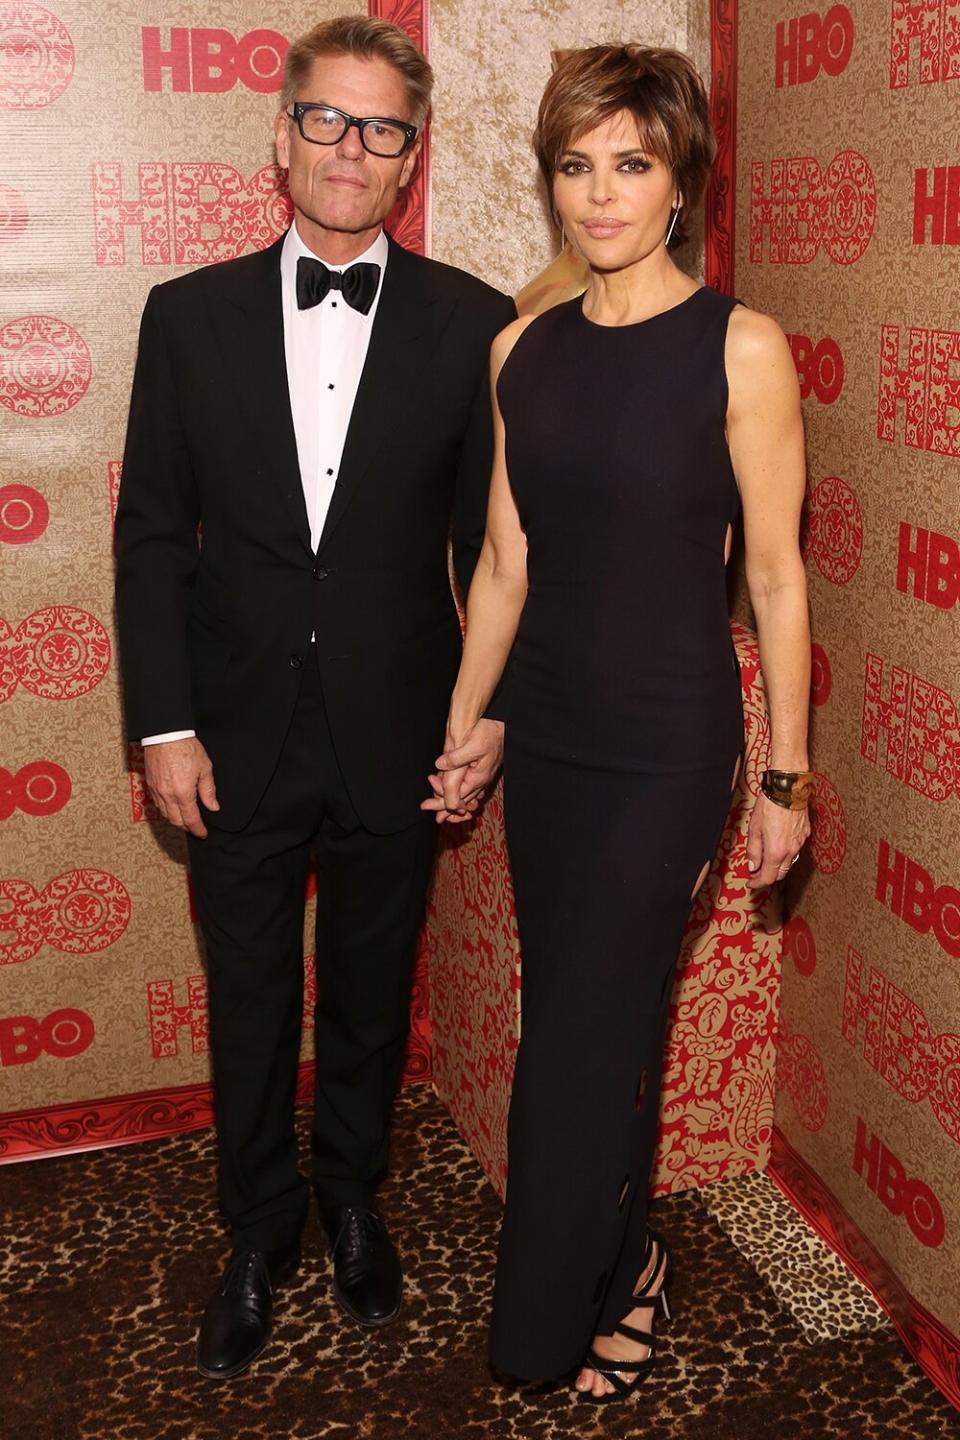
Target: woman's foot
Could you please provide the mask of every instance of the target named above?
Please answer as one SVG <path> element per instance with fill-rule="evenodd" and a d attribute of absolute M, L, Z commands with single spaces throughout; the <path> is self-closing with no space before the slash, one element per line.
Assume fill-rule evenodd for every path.
<path fill-rule="evenodd" d="M 633 1293 L 650 1294 L 650 1302 L 635 1306 L 623 1318 L 621 1323 L 645 1332 L 651 1331 L 655 1312 L 660 1303 L 659 1294 L 666 1279 L 668 1267 L 667 1253 L 658 1237 L 652 1240 L 648 1261 L 638 1278 Z M 596 1356 L 612 1362 L 610 1368 L 615 1369 L 617 1360 L 633 1363 L 647 1359 L 651 1353 L 651 1347 L 619 1334 L 609 1335 L 596 1335 L 592 1342 L 592 1350 Z M 591 1394 L 598 1398 L 614 1392 L 615 1386 L 596 1369 L 586 1365 L 581 1368 L 575 1387 L 583 1395 Z M 631 1371 L 620 1372 L 623 1380 L 629 1383 L 635 1376 Z"/>

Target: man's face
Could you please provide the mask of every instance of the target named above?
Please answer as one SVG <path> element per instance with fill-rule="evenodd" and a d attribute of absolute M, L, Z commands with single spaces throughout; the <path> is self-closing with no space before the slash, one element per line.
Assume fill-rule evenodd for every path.
<path fill-rule="evenodd" d="M 364 150 L 357 127 L 350 127 L 339 141 L 328 146 L 311 143 L 301 137 L 296 122 L 282 112 L 275 121 L 278 162 L 289 171 L 289 190 L 305 240 L 326 232 L 372 239 L 395 202 L 399 190 L 412 178 L 421 139 L 397 159 L 381 157 Z M 338 54 L 318 57 L 294 99 L 327 104 L 355 117 L 395 118 L 409 123 L 411 119 L 405 81 L 400 71 L 385 61 Z"/>

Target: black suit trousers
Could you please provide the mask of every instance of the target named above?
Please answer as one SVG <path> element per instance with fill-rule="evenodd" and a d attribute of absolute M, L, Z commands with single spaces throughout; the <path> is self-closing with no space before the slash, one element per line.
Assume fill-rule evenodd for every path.
<path fill-rule="evenodd" d="M 316 953 L 317 995 L 315 1018 L 316 1074 L 312 1135 L 313 1181 L 321 1207 L 368 1203 L 386 1162 L 388 1120 L 402 1066 L 408 1028 L 411 971 L 435 845 L 435 823 L 426 813 L 396 833 L 373 834 L 363 828 L 345 787 L 327 723 L 314 645 L 304 660 L 300 692 L 278 763 L 252 819 L 237 833 L 216 829 L 216 815 L 207 812 L 208 838 L 189 838 L 192 879 L 207 955 L 211 1047 L 218 1137 L 220 1202 L 238 1242 L 265 1249 L 283 1246 L 300 1235 L 310 1192 L 297 1164 L 294 1105 L 302 1022 L 304 894 L 311 850 L 316 854 L 318 877 Z"/>

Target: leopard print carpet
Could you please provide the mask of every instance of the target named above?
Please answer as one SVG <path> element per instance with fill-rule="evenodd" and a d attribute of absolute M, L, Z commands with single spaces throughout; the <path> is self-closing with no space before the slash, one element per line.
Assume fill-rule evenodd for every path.
<path fill-rule="evenodd" d="M 810 1343 L 882 1329 L 890 1322 L 873 1295 L 799 1214 L 765 1172 L 757 1173 L 709 1185 L 695 1193 L 703 1206 L 772 1289 L 783 1308 L 790 1312 Z"/>
<path fill-rule="evenodd" d="M 654 1221 L 675 1248 L 674 1321 L 665 1327 L 656 1370 L 631 1402 L 594 1411 L 563 1386 L 547 1393 L 522 1393 L 493 1383 L 484 1348 L 500 1204 L 436 1098 L 426 1086 L 409 1086 L 398 1101 L 392 1174 L 382 1189 L 382 1205 L 405 1259 L 407 1290 L 402 1317 L 384 1332 L 365 1332 L 343 1320 L 330 1296 L 327 1246 L 313 1218 L 305 1236 L 305 1265 L 276 1301 L 274 1340 L 257 1365 L 233 1382 L 205 1382 L 194 1370 L 195 1325 L 226 1248 L 214 1209 L 212 1134 L 203 1132 L 102 1152 L 0 1168 L 0 1370 L 0 1432 L 6 1440 L 589 1440 L 599 1436 L 665 1440 L 912 1440 L 960 1436 L 959 1418 L 909 1358 L 889 1329 L 809 1345 L 801 1328 L 692 1192 L 653 1202 Z M 572 1152 L 572 1163 L 585 1163 L 583 1143 Z"/>

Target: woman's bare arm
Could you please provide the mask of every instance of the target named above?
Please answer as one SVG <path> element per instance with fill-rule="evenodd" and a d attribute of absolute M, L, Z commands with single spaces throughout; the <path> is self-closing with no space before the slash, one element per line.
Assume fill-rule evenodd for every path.
<path fill-rule="evenodd" d="M 468 596 L 465 647 L 450 706 L 444 752 L 438 760 L 438 774 L 429 777 L 433 795 L 421 808 L 435 811 L 438 819 L 465 820 L 476 807 L 478 795 L 496 773 L 502 753 L 503 723 L 481 718 L 509 657 L 526 595 L 526 540 L 519 519 L 506 468 L 504 424 L 496 397 L 496 384 L 501 369 L 520 335 L 534 317 L 525 316 L 511 323 L 496 338 L 491 349 L 491 388 L 494 434 L 494 453 L 485 536 Z"/>
<path fill-rule="evenodd" d="M 805 490 L 804 440 L 798 381 L 787 340 L 772 318 L 740 307 L 731 313 L 725 353 L 729 393 L 727 429 L 731 457 L 743 503 L 747 582 L 756 622 L 771 728 L 770 768 L 797 771 L 809 769 L 807 738 L 810 680 L 810 639 L 805 570 L 799 548 L 800 513 Z M 760 796 L 751 819 L 748 851 L 754 888 L 781 879 L 810 831 L 807 813 L 787 810 Z"/>

